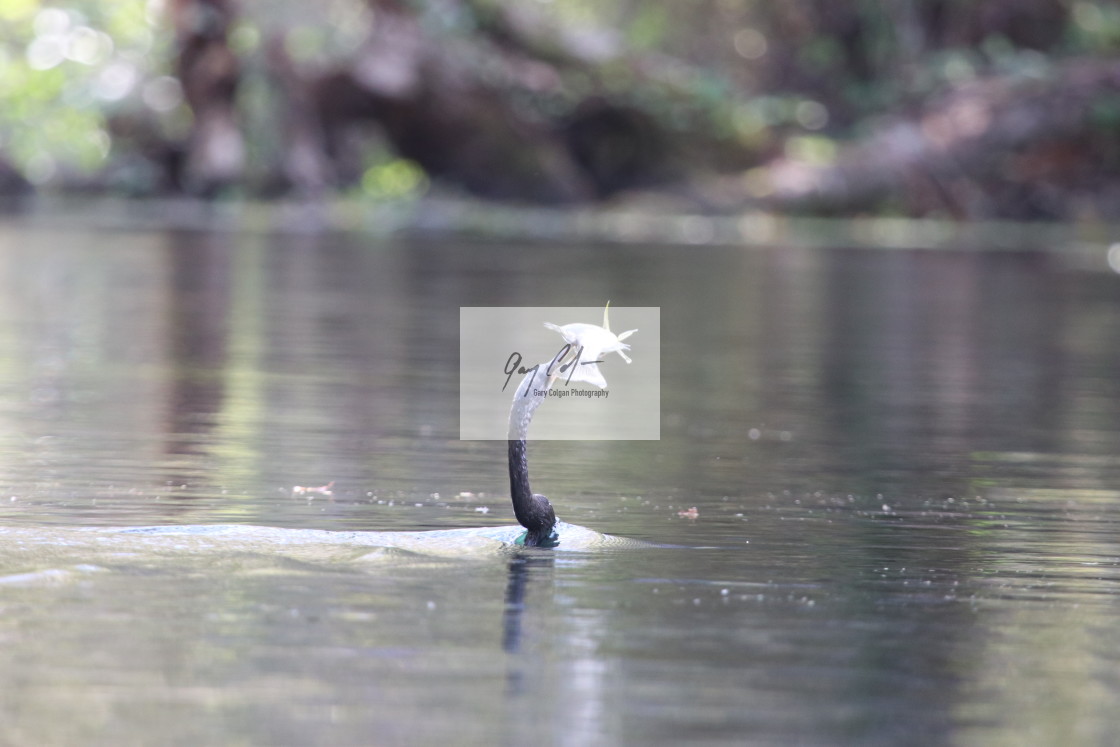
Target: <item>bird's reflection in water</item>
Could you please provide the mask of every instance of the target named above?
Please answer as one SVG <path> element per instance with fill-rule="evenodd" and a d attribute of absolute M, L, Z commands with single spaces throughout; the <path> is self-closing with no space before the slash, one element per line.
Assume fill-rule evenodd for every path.
<path fill-rule="evenodd" d="M 529 588 L 541 589 L 551 587 L 551 583 L 542 583 L 541 575 L 551 576 L 555 563 L 555 556 L 552 552 L 522 551 L 510 556 L 503 619 L 502 647 L 507 654 L 516 655 L 521 654 L 524 640 L 523 618 L 528 608 L 526 593 Z M 524 685 L 523 678 L 527 666 L 524 660 L 519 657 L 511 659 L 507 677 L 507 688 L 510 695 L 522 694 Z"/>
<path fill-rule="evenodd" d="M 562 736 L 555 743 L 580 745 L 598 742 L 606 728 L 611 672 L 599 653 L 599 646 L 606 623 L 602 616 L 588 610 L 577 620 L 555 608 L 565 605 L 557 598 L 556 553 L 526 548 L 510 556 L 503 619 L 502 645 L 506 655 L 506 699 L 512 745 L 539 741 L 542 728 Z M 571 559 L 560 559 L 564 576 L 579 570 L 569 564 Z M 567 620 L 573 624 L 556 624 L 559 619 Z"/>

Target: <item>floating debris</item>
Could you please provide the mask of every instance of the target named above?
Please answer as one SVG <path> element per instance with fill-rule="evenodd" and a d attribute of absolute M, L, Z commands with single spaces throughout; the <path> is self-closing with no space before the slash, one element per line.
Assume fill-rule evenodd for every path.
<path fill-rule="evenodd" d="M 306 494 L 316 495 L 333 496 L 333 492 L 334 480 L 324 485 L 316 487 L 294 486 L 291 491 L 293 495 L 308 495 Z"/>
<path fill-rule="evenodd" d="M 696 520 L 699 516 L 699 512 L 697 507 L 693 506 L 688 509 L 679 511 L 678 516 L 692 520 Z"/>

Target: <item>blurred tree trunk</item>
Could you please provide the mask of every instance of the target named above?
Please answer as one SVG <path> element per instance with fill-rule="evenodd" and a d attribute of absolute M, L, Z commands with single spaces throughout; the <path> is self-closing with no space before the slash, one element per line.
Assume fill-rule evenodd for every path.
<path fill-rule="evenodd" d="M 238 182 L 243 176 L 245 153 L 243 138 L 238 125 L 234 99 L 240 76 L 240 62 L 228 44 L 228 32 L 237 12 L 232 0 L 172 0 L 170 8 L 176 43 L 176 73 L 194 117 L 191 134 L 187 148 L 184 179 L 187 190 L 206 195 Z"/>
<path fill-rule="evenodd" d="M 283 107 L 281 119 L 282 138 L 286 146 L 280 157 L 275 185 L 280 191 L 291 190 L 301 197 L 314 198 L 321 196 L 326 189 L 337 182 L 337 173 L 325 152 L 326 140 L 312 85 L 297 69 L 284 47 L 283 38 L 277 37 L 269 40 L 266 51 L 267 67 L 272 80 L 280 95 Z"/>
<path fill-rule="evenodd" d="M 13 204 L 19 199 L 29 195 L 33 192 L 33 187 L 21 173 L 0 153 L 0 210 Z"/>

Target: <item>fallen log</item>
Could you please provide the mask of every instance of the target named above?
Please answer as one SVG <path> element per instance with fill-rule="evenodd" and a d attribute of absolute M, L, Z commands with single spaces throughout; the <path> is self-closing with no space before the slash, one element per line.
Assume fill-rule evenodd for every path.
<path fill-rule="evenodd" d="M 754 200 L 774 209 L 830 214 L 891 211 L 913 216 L 945 215 L 963 219 L 1120 219 L 1120 59 L 1074 59 L 1034 75 L 1000 76 L 978 80 L 928 100 L 917 116 L 891 118 L 858 142 L 839 146 L 835 159 L 820 164 L 788 156 L 772 161 L 753 175 Z"/>

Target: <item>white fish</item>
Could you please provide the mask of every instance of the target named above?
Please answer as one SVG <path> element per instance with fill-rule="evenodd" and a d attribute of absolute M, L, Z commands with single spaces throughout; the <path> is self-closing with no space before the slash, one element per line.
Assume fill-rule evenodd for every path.
<path fill-rule="evenodd" d="M 566 343 L 572 346 L 572 357 L 582 347 L 579 364 L 571 374 L 570 380 L 565 374 L 557 377 L 573 382 L 583 382 L 606 389 L 607 383 L 597 365 L 605 353 L 617 352 L 629 365 L 633 360 L 625 353 L 631 347 L 623 342 L 638 329 L 629 330 L 616 335 L 609 329 L 609 300 L 604 309 L 603 322 L 602 326 L 584 323 L 573 323 L 561 326 L 546 322 L 544 326 L 560 333 Z"/>

